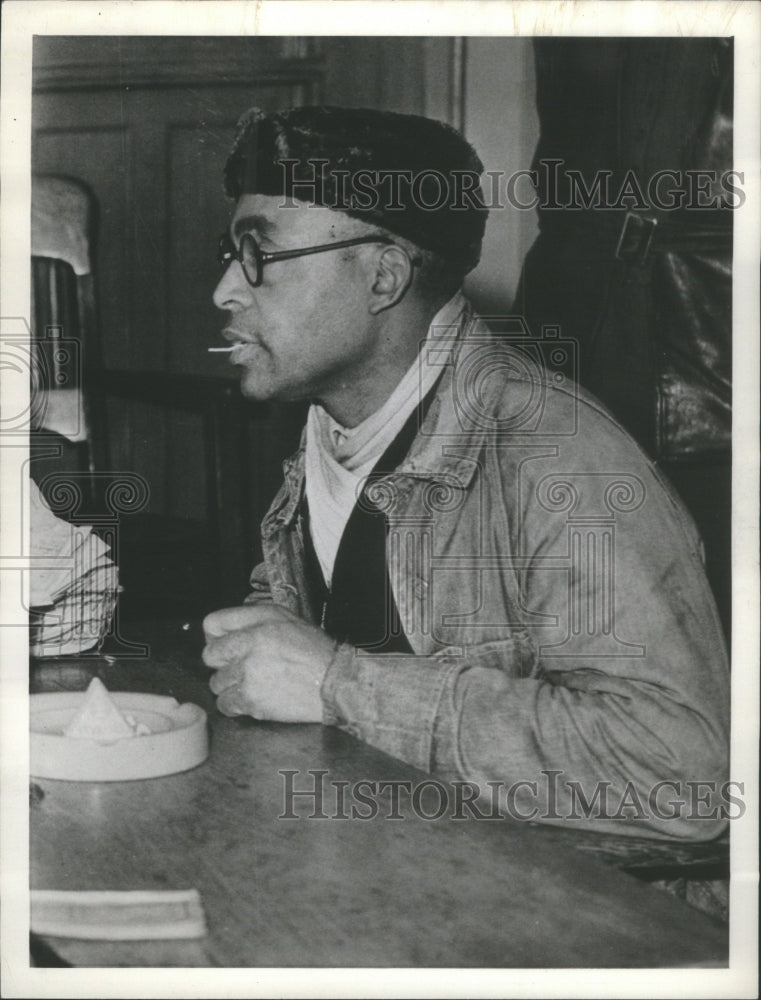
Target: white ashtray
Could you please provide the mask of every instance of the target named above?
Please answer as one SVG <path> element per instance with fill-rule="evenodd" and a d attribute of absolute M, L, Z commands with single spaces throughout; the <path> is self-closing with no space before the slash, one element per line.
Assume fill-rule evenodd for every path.
<path fill-rule="evenodd" d="M 133 720 L 141 735 L 111 739 L 66 736 L 65 731 L 82 708 L 87 692 L 57 692 L 30 695 L 31 727 L 30 770 L 33 777 L 75 781 L 112 781 L 146 779 L 188 770 L 202 763 L 209 754 L 206 712 L 194 703 L 179 704 L 173 697 L 127 692 L 109 693 L 110 699 L 119 711 Z"/>

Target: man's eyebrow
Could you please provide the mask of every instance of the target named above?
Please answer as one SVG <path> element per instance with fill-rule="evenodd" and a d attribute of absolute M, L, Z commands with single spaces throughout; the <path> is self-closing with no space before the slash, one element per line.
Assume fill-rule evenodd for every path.
<path fill-rule="evenodd" d="M 277 229 L 277 225 L 273 222 L 264 216 L 255 214 L 246 216 L 236 220 L 233 230 L 233 236 L 239 236 L 248 231 L 254 230 L 259 235 L 263 237 L 273 234 Z"/>

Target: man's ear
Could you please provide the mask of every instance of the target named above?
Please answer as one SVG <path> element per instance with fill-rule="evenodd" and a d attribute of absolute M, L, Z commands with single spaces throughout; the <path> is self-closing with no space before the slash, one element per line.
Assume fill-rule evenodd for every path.
<path fill-rule="evenodd" d="M 371 314 L 375 315 L 393 306 L 403 298 L 410 284 L 413 274 L 413 266 L 409 256 L 400 246 L 390 245 L 384 247 L 375 262 L 375 269 L 371 288 L 373 296 L 369 307 Z"/>

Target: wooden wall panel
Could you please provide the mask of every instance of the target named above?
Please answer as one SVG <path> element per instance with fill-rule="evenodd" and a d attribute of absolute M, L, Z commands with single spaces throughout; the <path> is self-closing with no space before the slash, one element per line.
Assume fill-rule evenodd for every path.
<path fill-rule="evenodd" d="M 165 482 L 166 495 L 166 506 L 174 516 L 195 520 L 203 520 L 209 515 L 209 500 L 204 472 L 206 460 L 203 422 L 200 414 L 180 411 L 168 414 L 166 440 L 167 444 Z"/>
<path fill-rule="evenodd" d="M 413 114 L 426 114 L 453 123 L 452 90 L 457 88 L 453 79 L 455 39 L 444 37 L 358 37 L 327 37 L 322 40 L 325 68 L 323 99 L 325 103 L 357 107 L 363 106 Z"/>
<path fill-rule="evenodd" d="M 166 166 L 168 177 L 170 211 L 167 244 L 167 295 L 169 324 L 165 365 L 168 370 L 200 373 L 227 374 L 226 356 L 208 355 L 207 347 L 216 344 L 223 317 L 213 305 L 212 296 L 219 274 L 215 259 L 217 237 L 228 225 L 231 206 L 222 191 L 222 168 L 236 120 L 232 118 L 211 134 L 205 134 L 205 125 L 168 123 L 166 140 Z"/>
<path fill-rule="evenodd" d="M 65 36 L 37 35 L 34 39 L 35 90 L 58 92 L 86 89 L 97 90 L 148 87 L 166 89 L 196 85 L 249 83 L 252 78 L 304 80 L 319 78 L 322 64 L 319 59 L 320 39 L 293 36 L 229 36 Z"/>

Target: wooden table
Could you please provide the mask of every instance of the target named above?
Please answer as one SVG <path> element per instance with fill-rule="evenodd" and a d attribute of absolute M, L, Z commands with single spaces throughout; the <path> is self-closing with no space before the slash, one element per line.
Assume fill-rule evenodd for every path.
<path fill-rule="evenodd" d="M 169 966 L 572 967 L 725 966 L 727 958 L 727 930 L 684 903 L 572 848 L 562 831 L 506 821 L 425 820 L 411 810 L 409 796 L 400 795 L 401 820 L 390 819 L 390 792 L 373 796 L 380 805 L 376 819 L 310 819 L 311 801 L 294 802 L 297 819 L 284 819 L 284 770 L 297 771 L 296 788 L 311 786 L 310 769 L 327 770 L 326 782 L 347 782 L 343 811 L 370 811 L 351 792 L 356 781 L 423 781 L 426 776 L 330 727 L 284 725 L 225 718 L 216 711 L 195 646 L 178 640 L 170 652 L 154 653 L 151 659 L 107 663 L 104 659 L 42 663 L 32 670 L 33 690 L 81 689 L 95 673 L 113 690 L 153 691 L 200 703 L 209 713 L 212 749 L 208 761 L 193 771 L 157 779 L 120 783 L 73 783 L 33 779 L 31 823 L 31 888 L 62 889 L 199 889 L 209 932 L 199 941 L 114 943 L 45 939 L 66 962 L 83 966 Z M 325 797 L 323 812 L 339 812 L 335 793 Z"/>

